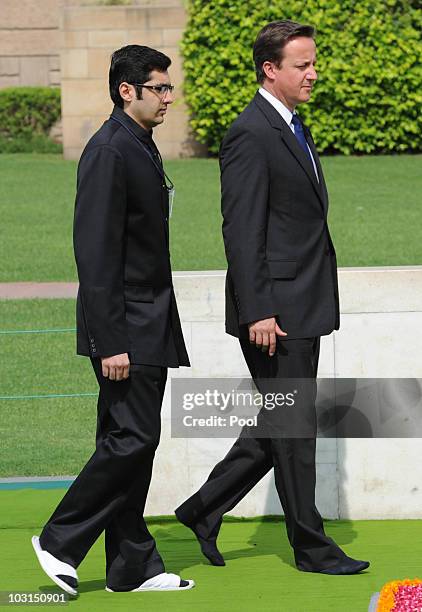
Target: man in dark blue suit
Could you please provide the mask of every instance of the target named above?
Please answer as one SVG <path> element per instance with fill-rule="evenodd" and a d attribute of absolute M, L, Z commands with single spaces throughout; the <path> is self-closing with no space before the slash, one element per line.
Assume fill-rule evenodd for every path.
<path fill-rule="evenodd" d="M 252 432 L 246 429 L 223 460 L 216 466 L 201 489 L 175 511 L 179 520 L 192 529 L 199 540 L 203 552 L 214 565 L 224 565 L 224 560 L 217 548 L 216 541 L 224 513 L 230 511 L 270 469 L 274 468 L 276 488 L 285 514 L 287 532 L 299 570 L 332 574 L 353 574 L 366 569 L 370 563 L 351 559 L 325 534 L 322 519 L 315 505 L 315 453 L 316 443 L 315 394 L 320 338 L 339 328 L 339 311 L 336 257 L 327 222 L 328 197 L 320 161 L 310 133 L 296 112 L 297 106 L 308 101 L 317 78 L 314 28 L 289 21 L 271 22 L 260 31 L 254 45 L 254 59 L 259 91 L 229 129 L 221 145 L 220 156 L 224 240 L 228 265 L 226 285 L 226 331 L 240 339 L 241 348 L 255 384 L 262 394 L 283 389 L 283 380 L 301 378 L 311 382 L 310 391 L 301 407 L 299 430 L 293 431 L 286 419 L 279 435 L 272 437 L 254 437 Z"/>

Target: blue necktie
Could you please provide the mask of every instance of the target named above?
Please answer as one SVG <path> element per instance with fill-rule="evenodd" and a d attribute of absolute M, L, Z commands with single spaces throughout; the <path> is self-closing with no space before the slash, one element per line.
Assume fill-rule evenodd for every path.
<path fill-rule="evenodd" d="M 294 133 L 300 145 L 307 155 L 313 167 L 312 159 L 305 137 L 302 125 L 297 115 L 293 114 L 291 121 L 294 127 Z"/>

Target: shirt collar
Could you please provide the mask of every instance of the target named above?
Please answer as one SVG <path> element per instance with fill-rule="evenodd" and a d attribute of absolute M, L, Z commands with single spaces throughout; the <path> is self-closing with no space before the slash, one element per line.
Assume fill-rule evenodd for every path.
<path fill-rule="evenodd" d="M 293 114 L 281 101 L 274 96 L 268 91 L 261 86 L 258 91 L 260 95 L 264 97 L 277 111 L 282 117 L 284 119 L 288 126 L 290 126 L 292 120 Z"/>
<path fill-rule="evenodd" d="M 113 109 L 112 115 L 123 123 L 135 134 L 137 138 L 150 144 L 152 142 L 152 130 L 148 131 L 142 127 L 133 119 L 121 108 L 115 105 Z"/>

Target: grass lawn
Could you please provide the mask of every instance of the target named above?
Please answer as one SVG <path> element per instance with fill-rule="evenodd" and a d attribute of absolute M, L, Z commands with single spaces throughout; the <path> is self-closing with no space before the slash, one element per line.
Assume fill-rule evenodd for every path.
<path fill-rule="evenodd" d="M 57 397 L 45 399 L 0 399 L 0 477 L 12 475 L 47 475 L 74 474 L 78 472 L 93 451 L 95 431 L 96 397 Z M 0 396 L 97 393 L 97 384 L 88 359 L 75 355 L 75 332 L 24 334 L 0 334 L 0 349 L 4 357 L 0 363 Z M 1 320 L 0 331 L 74 328 L 74 300 L 25 300 L 0 302 Z"/>
<path fill-rule="evenodd" d="M 421 156 L 402 155 L 371 157 L 327 157 L 322 160 L 330 194 L 330 222 L 340 266 L 364 266 L 422 264 L 422 209 L 419 195 L 422 187 Z M 72 224 L 75 189 L 76 163 L 51 155 L 4 154 L 0 156 L 0 214 L 2 219 L 0 234 L 0 281 L 47 281 L 72 280 L 76 279 L 72 248 Z M 221 229 L 218 164 L 216 160 L 206 159 L 167 161 L 166 169 L 176 186 L 175 208 L 171 224 L 173 269 L 180 270 L 220 269 L 226 267 L 221 235 Z"/>
<path fill-rule="evenodd" d="M 387 581 L 420 575 L 420 560 L 422 553 L 419 521 L 326 521 L 326 530 L 350 555 L 371 560 L 370 570 L 356 576 L 329 576 L 300 572 L 295 569 L 284 526 L 279 520 L 266 521 L 252 520 L 227 520 L 223 523 L 219 543 L 227 562 L 224 568 L 213 567 L 204 560 L 190 531 L 176 522 L 163 519 L 153 519 L 148 523 L 166 564 L 166 569 L 195 580 L 197 585 L 192 591 L 177 593 L 144 593 L 110 594 L 105 592 L 103 540 L 97 542 L 79 568 L 80 596 L 69 604 L 72 610 L 126 611 L 138 608 L 150 612 L 160 611 L 164 608 L 169 612 L 184 612 L 188 610 L 206 612 L 222 612 L 234 610 L 276 612 L 366 612 L 372 594 L 379 591 Z M 0 491 L 1 516 L 0 523 L 0 545 L 2 552 L 0 563 L 0 591 L 54 592 L 52 584 L 39 567 L 30 543 L 30 537 L 38 532 L 63 494 L 63 490 L 45 491 L 27 489 L 16 491 Z"/>

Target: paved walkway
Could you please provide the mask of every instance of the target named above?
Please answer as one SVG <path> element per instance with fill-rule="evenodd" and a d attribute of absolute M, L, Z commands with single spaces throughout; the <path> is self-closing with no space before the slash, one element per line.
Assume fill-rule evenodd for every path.
<path fill-rule="evenodd" d="M 42 282 L 38 283 L 30 282 L 18 282 L 14 283 L 0 283 L 0 299 L 21 299 L 44 298 L 50 299 L 55 298 L 76 298 L 78 286 L 78 283 L 64 282 Z"/>

